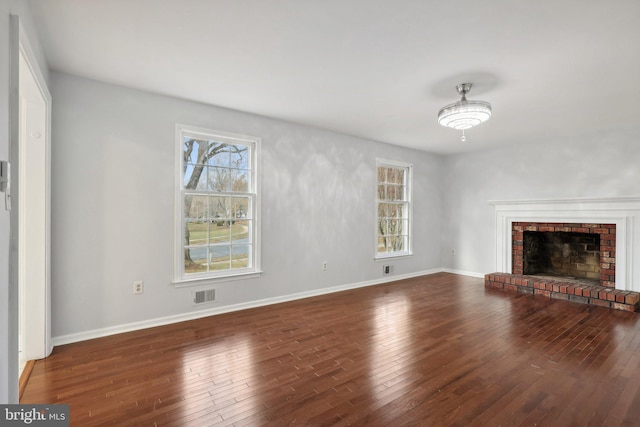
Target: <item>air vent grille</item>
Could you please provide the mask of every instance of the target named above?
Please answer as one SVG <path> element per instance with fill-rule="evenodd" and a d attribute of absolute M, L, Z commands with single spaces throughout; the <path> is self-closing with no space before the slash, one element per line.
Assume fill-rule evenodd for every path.
<path fill-rule="evenodd" d="M 207 289 L 209 290 L 193 291 L 193 302 L 195 305 L 213 302 L 215 302 L 216 298 L 216 289 Z"/>

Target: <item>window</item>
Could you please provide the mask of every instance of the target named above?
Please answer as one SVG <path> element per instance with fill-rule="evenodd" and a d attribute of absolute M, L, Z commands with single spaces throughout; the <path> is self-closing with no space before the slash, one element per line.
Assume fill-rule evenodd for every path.
<path fill-rule="evenodd" d="M 259 272 L 258 238 L 259 234 L 257 176 L 257 160 L 259 139 L 250 137 L 177 125 L 179 169 L 179 179 L 177 195 L 176 254 L 176 283 L 205 279 L 235 276 Z"/>
<path fill-rule="evenodd" d="M 412 166 L 408 164 L 377 160 L 377 206 L 376 257 L 401 256 L 411 254 L 411 190 Z"/>

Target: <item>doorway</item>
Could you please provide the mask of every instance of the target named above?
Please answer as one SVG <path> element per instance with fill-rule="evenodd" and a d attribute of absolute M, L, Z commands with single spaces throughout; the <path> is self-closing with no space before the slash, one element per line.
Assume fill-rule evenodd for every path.
<path fill-rule="evenodd" d="M 19 329 L 18 333 L 19 369 L 20 375 L 29 360 L 40 359 L 49 355 L 51 351 L 50 275 L 50 122 L 51 96 L 24 34 L 20 30 L 19 75 L 19 97 L 18 198 L 18 271 Z"/>

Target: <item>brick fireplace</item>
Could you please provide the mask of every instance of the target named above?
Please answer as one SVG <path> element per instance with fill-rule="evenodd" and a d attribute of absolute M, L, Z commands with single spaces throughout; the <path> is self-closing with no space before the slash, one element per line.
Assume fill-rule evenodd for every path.
<path fill-rule="evenodd" d="M 636 311 L 640 306 L 640 268 L 633 268 L 640 264 L 640 228 L 633 224 L 640 224 L 640 197 L 618 197 L 614 198 L 526 200 L 489 201 L 495 209 L 495 227 L 496 273 L 485 274 L 485 284 L 487 288 L 508 290 L 526 294 L 542 295 L 552 298 L 631 311 Z M 525 259 L 526 246 L 536 246 L 539 251 Z M 559 254 L 563 255 L 564 261 L 558 261 Z"/>
<path fill-rule="evenodd" d="M 511 225 L 511 259 L 512 273 L 495 273 L 485 275 L 485 287 L 545 296 L 552 298 L 628 311 L 637 311 L 640 306 L 640 293 L 615 288 L 616 274 L 616 250 L 617 228 L 615 223 L 578 223 L 513 221 Z"/>
<path fill-rule="evenodd" d="M 592 281 L 604 287 L 615 288 L 616 240 L 616 225 L 603 223 L 550 223 L 528 222 L 512 222 L 512 274 L 525 275 L 557 276 L 584 282 Z"/>

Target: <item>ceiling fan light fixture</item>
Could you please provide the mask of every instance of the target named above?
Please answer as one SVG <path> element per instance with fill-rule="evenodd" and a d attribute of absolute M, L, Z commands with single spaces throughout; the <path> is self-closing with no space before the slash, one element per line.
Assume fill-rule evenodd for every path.
<path fill-rule="evenodd" d="M 462 83 L 457 86 L 458 93 L 462 96 L 461 100 L 455 103 L 447 105 L 439 110 L 438 115 L 438 122 L 443 126 L 452 128 L 458 130 L 464 130 L 478 125 L 488 120 L 492 114 L 491 104 L 485 101 L 467 100 L 465 95 L 471 90 L 472 83 Z"/>

